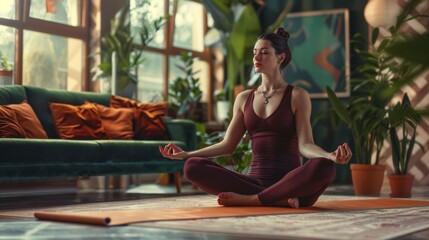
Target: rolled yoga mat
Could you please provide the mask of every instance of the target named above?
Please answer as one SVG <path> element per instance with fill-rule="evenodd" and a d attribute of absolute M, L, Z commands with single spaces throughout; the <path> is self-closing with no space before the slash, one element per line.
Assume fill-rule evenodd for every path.
<path fill-rule="evenodd" d="M 313 206 L 296 209 L 284 207 L 246 206 L 220 206 L 208 207 L 174 208 L 168 208 L 121 210 L 90 212 L 35 212 L 34 216 L 40 220 L 47 220 L 99 225 L 108 226 L 115 226 L 141 222 L 182 220 L 186 220 L 208 218 L 233 217 L 284 214 L 291 214 L 308 213 L 330 211 L 347 211 L 373 209 L 396 208 L 410 207 L 429 206 L 429 201 L 417 200 L 411 200 L 384 198 L 378 198 L 376 199 L 352 200 L 345 200 L 318 202 Z"/>

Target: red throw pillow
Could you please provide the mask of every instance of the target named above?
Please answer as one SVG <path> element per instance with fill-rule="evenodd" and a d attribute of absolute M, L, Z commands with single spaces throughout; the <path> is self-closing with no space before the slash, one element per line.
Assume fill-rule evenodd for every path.
<path fill-rule="evenodd" d="M 103 127 L 110 138 L 112 139 L 133 140 L 133 117 L 134 113 L 132 109 L 128 108 L 112 108 L 104 106 L 105 105 L 95 104 L 97 108 Z"/>
<path fill-rule="evenodd" d="M 130 108 L 134 109 L 134 139 L 143 140 L 161 140 L 168 139 L 167 134 L 167 130 L 162 118 L 165 115 L 168 104 L 167 102 L 157 103 L 140 103 L 136 101 L 126 98 L 118 96 L 112 95 L 110 103 L 111 107 L 120 108 Z"/>
<path fill-rule="evenodd" d="M 63 139 L 77 139 L 81 140 L 88 139 L 109 139 L 109 138 L 102 125 L 101 119 L 100 119 L 97 107 L 93 104 L 89 103 L 78 106 L 66 104 L 58 103 L 54 103 L 50 102 L 49 105 L 53 116 L 56 129 L 58 136 Z"/>
<path fill-rule="evenodd" d="M 32 107 L 25 100 L 23 103 L 19 104 L 14 104 L 6 105 L 6 107 L 14 111 L 15 112 L 18 123 L 24 130 L 27 138 L 49 139 L 46 132 L 42 126 L 42 125 L 35 113 Z"/>
<path fill-rule="evenodd" d="M 24 138 L 26 137 L 24 129 L 19 125 L 14 111 L 3 106 L 0 106 L 0 138 Z"/>

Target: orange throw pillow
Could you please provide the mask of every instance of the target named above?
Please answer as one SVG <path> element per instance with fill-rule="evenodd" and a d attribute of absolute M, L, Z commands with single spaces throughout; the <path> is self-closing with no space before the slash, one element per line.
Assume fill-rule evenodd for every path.
<path fill-rule="evenodd" d="M 111 107 L 120 108 L 130 108 L 134 109 L 134 139 L 143 140 L 160 140 L 167 139 L 167 130 L 162 118 L 165 114 L 168 106 L 168 102 L 156 103 L 140 103 L 136 101 L 126 98 L 118 96 L 112 95 L 110 103 Z"/>
<path fill-rule="evenodd" d="M 106 132 L 111 139 L 132 140 L 133 138 L 133 115 L 134 113 L 132 109 L 128 108 L 112 108 L 104 106 L 105 105 L 95 104 L 97 108 L 102 124 Z"/>
<path fill-rule="evenodd" d="M 6 105 L 6 107 L 14 111 L 15 112 L 18 123 L 24 130 L 27 138 L 48 139 L 47 133 L 46 132 L 42 126 L 42 125 L 35 113 L 32 107 L 25 100 L 23 103 L 19 104 L 14 104 Z"/>
<path fill-rule="evenodd" d="M 80 140 L 91 139 L 109 139 L 109 138 L 102 125 L 97 108 L 94 103 L 84 104 L 80 106 L 70 105 L 71 104 L 54 103 L 50 102 L 49 104 L 52 114 L 56 128 L 57 133 L 60 138 L 65 139 L 76 139 Z"/>
<path fill-rule="evenodd" d="M 15 112 L 3 106 L 0 106 L 0 138 L 24 138 L 26 137 L 24 129 L 18 124 L 18 120 L 17 120 Z"/>

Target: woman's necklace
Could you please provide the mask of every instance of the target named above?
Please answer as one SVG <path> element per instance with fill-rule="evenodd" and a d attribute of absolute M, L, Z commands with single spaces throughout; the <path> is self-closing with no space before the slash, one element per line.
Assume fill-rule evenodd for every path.
<path fill-rule="evenodd" d="M 271 98 L 278 88 L 274 89 L 271 93 L 272 94 L 266 95 L 267 93 L 266 91 L 262 91 L 262 95 L 264 99 L 264 105 L 267 105 L 269 102 L 269 98 Z"/>

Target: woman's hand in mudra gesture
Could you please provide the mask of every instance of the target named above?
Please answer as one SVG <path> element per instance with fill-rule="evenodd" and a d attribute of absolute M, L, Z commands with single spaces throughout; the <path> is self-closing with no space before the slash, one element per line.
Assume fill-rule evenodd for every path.
<path fill-rule="evenodd" d="M 344 143 L 339 146 L 338 147 L 335 151 L 330 153 L 330 157 L 329 158 L 339 164 L 347 164 L 350 159 L 351 159 L 352 155 L 351 149 L 349 147 L 347 143 Z"/>
<path fill-rule="evenodd" d="M 170 143 L 165 146 L 166 147 L 159 146 L 159 150 L 161 153 L 165 158 L 174 159 L 180 160 L 181 159 L 187 158 L 187 152 L 183 151 L 181 148 L 176 145 L 172 143 Z"/>

